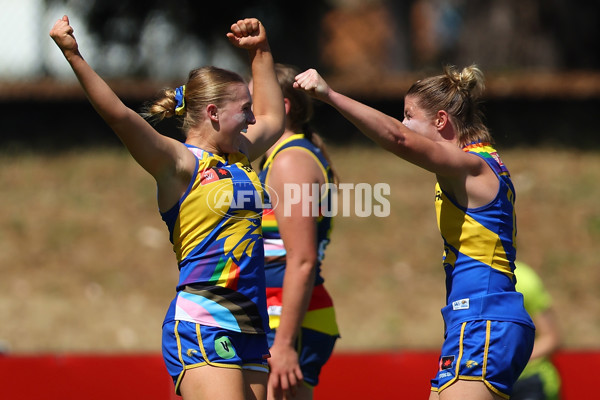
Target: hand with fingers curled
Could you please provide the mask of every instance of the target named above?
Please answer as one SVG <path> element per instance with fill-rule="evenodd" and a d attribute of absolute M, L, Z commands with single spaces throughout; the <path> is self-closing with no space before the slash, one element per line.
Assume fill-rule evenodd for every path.
<path fill-rule="evenodd" d="M 319 100 L 326 102 L 330 94 L 331 90 L 327 83 L 315 69 L 309 69 L 295 76 L 295 81 L 292 87 L 305 91 L 309 95 Z"/>
<path fill-rule="evenodd" d="M 255 50 L 260 49 L 269 50 L 269 47 L 265 29 L 258 19 L 254 18 L 248 18 L 240 20 L 230 26 L 231 32 L 227 32 L 227 37 L 232 44 L 237 47 L 248 50 Z"/>
<path fill-rule="evenodd" d="M 79 54 L 78 45 L 76 40 L 73 34 L 74 31 L 69 22 L 69 19 L 67 15 L 65 15 L 55 23 L 49 34 L 54 41 L 64 54 L 67 57 L 74 54 Z"/>

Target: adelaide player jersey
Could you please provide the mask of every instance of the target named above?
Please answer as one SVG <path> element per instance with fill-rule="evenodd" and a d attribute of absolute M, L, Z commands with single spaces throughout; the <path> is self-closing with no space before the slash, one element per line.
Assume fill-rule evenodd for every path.
<path fill-rule="evenodd" d="M 257 175 L 244 154 L 240 153 L 218 156 L 193 146 L 185 145 L 196 155 L 198 162 L 195 172 L 187 191 L 173 208 L 161 215 L 167 225 L 180 272 L 177 294 L 168 311 L 165 320 L 183 320 L 245 333 L 265 333 L 267 325 L 264 267 L 264 257 L 261 218 L 263 199 L 263 190 Z"/>
<path fill-rule="evenodd" d="M 282 207 L 283 194 L 278 193 L 278 202 L 265 191 L 265 209 L 262 222 L 265 246 L 265 267 L 267 287 L 267 301 L 270 327 L 276 329 L 279 325 L 279 318 L 281 313 L 283 280 L 286 266 L 286 251 L 279 232 L 279 228 L 272 207 Z M 324 255 L 325 249 L 330 240 L 332 225 L 332 217 L 321 215 L 315 216 L 317 225 L 317 235 L 318 261 L 316 268 L 315 283 L 310 303 L 305 318 L 302 323 L 303 327 L 332 335 L 338 335 L 338 327 L 336 322 L 332 299 L 324 287 L 320 268 Z M 322 171 L 328 190 L 323 190 L 319 205 L 325 206 L 327 210 L 331 210 L 331 203 L 332 199 L 330 187 L 333 182 L 333 174 L 326 159 L 318 147 L 316 146 L 302 134 L 296 134 L 279 143 L 265 162 L 259 175 L 261 182 L 268 189 L 269 174 L 273 161 L 277 155 L 290 149 L 294 149 L 304 151 L 311 155 Z"/>
<path fill-rule="evenodd" d="M 463 150 L 481 157 L 493 170 L 499 181 L 499 188 L 496 197 L 487 205 L 475 208 L 466 208 L 459 205 L 436 184 L 436 192 L 435 201 L 438 226 L 444 241 L 444 252 L 443 263 L 446 275 L 447 306 L 441 310 L 448 328 L 456 323 L 480 319 L 491 319 L 524 323 L 533 327 L 531 320 L 524 308 L 522 295 L 515 291 L 515 279 L 514 274 L 516 250 L 516 216 L 514 208 L 515 192 L 509 173 L 496 151 L 489 143 L 479 142 L 466 146 Z"/>

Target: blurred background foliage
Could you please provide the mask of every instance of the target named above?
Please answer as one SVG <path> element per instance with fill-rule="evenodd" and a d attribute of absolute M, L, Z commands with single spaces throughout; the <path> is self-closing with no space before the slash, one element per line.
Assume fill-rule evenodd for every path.
<path fill-rule="evenodd" d="M 426 68 L 438 69 L 441 63 L 467 64 L 475 61 L 486 70 L 542 69 L 547 70 L 600 69 L 600 52 L 596 51 L 600 35 L 600 2 L 557 0 L 492 0 L 483 2 L 475 0 L 304 0 L 300 1 L 254 0 L 235 0 L 209 3 L 190 0 L 169 1 L 147 0 L 47 0 L 39 5 L 48 10 L 69 11 L 78 16 L 98 46 L 97 51 L 102 54 L 116 46 L 123 52 L 122 63 L 130 67 L 125 70 L 111 70 L 108 57 L 104 57 L 106 73 L 145 77 L 165 76 L 176 69 L 177 59 L 189 52 L 201 58 L 213 59 L 229 49 L 218 46 L 232 22 L 243 17 L 254 16 L 262 20 L 267 28 L 274 52 L 280 61 L 306 67 L 313 66 L 334 74 L 344 71 L 355 73 L 402 71 Z M 171 63 L 159 62 L 168 57 Z"/>
<path fill-rule="evenodd" d="M 556 0 L 316 0 L 233 0 L 225 2 L 134 0 L 0 0 L 0 31 L 4 39 L 0 46 L 0 104 L 11 118 L 0 121 L 0 144 L 10 148 L 56 149 L 117 141 L 87 103 L 68 65 L 48 35 L 52 24 L 64 14 L 69 15 L 84 58 L 107 80 L 123 100 L 137 110 L 163 87 L 179 85 L 196 66 L 211 64 L 231 69 L 246 75 L 248 66 L 246 53 L 228 44 L 225 35 L 233 21 L 250 16 L 258 17 L 267 28 L 272 49 L 277 61 L 297 65 L 300 69 L 316 67 L 334 88 L 396 116 L 401 116 L 403 95 L 410 84 L 423 76 L 440 72 L 445 63 L 462 67 L 476 62 L 487 75 L 486 112 L 488 125 L 500 144 L 509 146 L 547 144 L 584 148 L 598 148 L 594 116 L 600 102 L 600 2 Z M 336 143 L 365 142 L 358 132 L 331 109 L 318 104 L 315 126 L 325 137 Z M 167 135 L 178 135 L 169 124 L 161 128 Z M 37 118 L 28 118 L 33 110 Z M 85 125 L 86 135 L 79 135 Z"/>

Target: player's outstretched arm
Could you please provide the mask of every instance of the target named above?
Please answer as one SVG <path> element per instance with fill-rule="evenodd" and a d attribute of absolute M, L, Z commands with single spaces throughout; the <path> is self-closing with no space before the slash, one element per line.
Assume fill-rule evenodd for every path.
<path fill-rule="evenodd" d="M 108 85 L 88 64 L 81 55 L 69 18 L 65 15 L 55 23 L 49 34 L 62 52 L 78 79 L 90 102 L 98 113 L 113 130 L 125 145 L 137 162 L 158 180 L 168 174 L 173 174 L 176 169 L 176 160 L 180 159 L 181 143 L 160 134 L 145 120 L 138 114 L 126 106 Z"/>
<path fill-rule="evenodd" d="M 334 107 L 341 114 L 364 134 L 386 150 L 411 163 L 430 171 L 443 176 L 447 174 L 451 175 L 456 173 L 461 174 L 465 168 L 465 164 L 470 162 L 463 151 L 453 144 L 434 141 L 410 129 L 399 120 L 369 106 L 333 90 L 315 69 L 310 69 L 296 76 L 295 88 L 306 91 L 311 96 Z"/>
<path fill-rule="evenodd" d="M 231 27 L 231 32 L 227 33 L 228 39 L 234 46 L 248 50 L 251 63 L 253 86 L 253 111 L 256 118 L 256 123 L 248 127 L 248 131 L 245 136 L 248 155 L 251 160 L 258 158 L 272 146 L 282 134 L 285 126 L 285 113 L 283 96 L 274 69 L 274 62 L 264 27 L 260 21 L 254 18 L 249 18 L 235 22 Z"/>

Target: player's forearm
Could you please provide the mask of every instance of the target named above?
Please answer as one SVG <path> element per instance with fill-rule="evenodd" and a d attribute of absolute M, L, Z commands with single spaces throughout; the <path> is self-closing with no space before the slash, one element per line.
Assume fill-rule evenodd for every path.
<path fill-rule="evenodd" d="M 295 342 L 309 305 L 314 285 L 315 273 L 314 262 L 305 262 L 304 265 L 300 265 L 295 267 L 288 262 L 284 279 L 282 305 L 282 312 L 275 340 L 279 344 L 293 346 Z"/>
<path fill-rule="evenodd" d="M 402 143 L 405 136 L 405 128 L 400 121 L 377 110 L 367 105 L 357 101 L 333 90 L 329 90 L 326 102 L 336 109 L 339 113 L 360 130 L 363 134 L 371 139 L 388 151 L 397 152 L 398 145 Z"/>
<path fill-rule="evenodd" d="M 530 358 L 533 359 L 543 357 L 548 357 L 554 353 L 560 346 L 561 341 L 559 331 L 552 309 L 548 309 L 535 315 L 534 320 L 536 327 L 536 336 L 533 351 Z"/>
<path fill-rule="evenodd" d="M 281 135 L 285 127 L 285 111 L 283 97 L 274 68 L 274 61 L 268 45 L 260 49 L 250 51 L 253 83 L 253 111 L 257 120 L 261 126 L 260 134 L 253 142 L 254 145 L 252 151 L 254 158 L 256 158 L 264 153 Z"/>
<path fill-rule="evenodd" d="M 65 55 L 90 102 L 101 117 L 112 127 L 127 116 L 129 111 L 128 109 L 108 85 L 88 64 L 81 55 L 75 54 L 68 57 Z"/>

